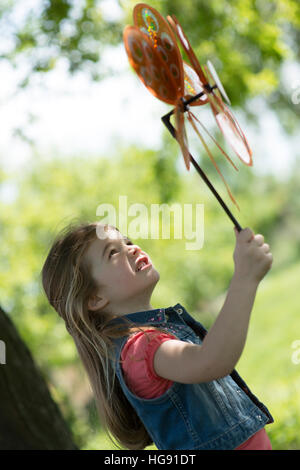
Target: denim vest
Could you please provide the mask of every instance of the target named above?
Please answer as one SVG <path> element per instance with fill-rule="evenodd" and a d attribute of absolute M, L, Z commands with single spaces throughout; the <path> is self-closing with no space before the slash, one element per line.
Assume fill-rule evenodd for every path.
<path fill-rule="evenodd" d="M 137 413 L 158 449 L 169 450 L 227 450 L 234 449 L 244 442 L 267 424 L 274 422 L 272 417 L 266 406 L 253 395 L 248 387 L 235 370 L 229 375 L 223 378 L 204 383 L 194 384 L 184 384 L 176 382 L 161 396 L 151 399 L 140 398 L 130 391 L 124 380 L 120 360 L 121 351 L 128 337 L 123 337 L 116 340 L 115 371 L 124 394 Z M 160 327 L 177 336 L 180 340 L 197 344 L 201 344 L 204 337 L 207 332 L 203 326 L 188 314 L 182 305 L 178 303 L 173 307 L 157 309 L 132 313 L 113 321 L 121 322 L 123 317 L 137 325 L 146 324 L 150 326 Z"/>

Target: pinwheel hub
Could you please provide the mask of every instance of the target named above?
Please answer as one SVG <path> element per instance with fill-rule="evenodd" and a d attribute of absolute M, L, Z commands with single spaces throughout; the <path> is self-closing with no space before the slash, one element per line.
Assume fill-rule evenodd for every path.
<path fill-rule="evenodd" d="M 185 98 L 181 97 L 179 101 L 181 100 L 183 104 L 183 107 L 182 112 L 184 112 L 188 110 L 188 105 L 193 102 L 205 95 L 205 92 L 202 91 L 194 96 L 186 100 Z M 209 93 L 211 93 L 216 87 L 217 89 L 217 85 L 210 86 L 209 84 L 202 85 L 204 86 L 202 87 Z"/>

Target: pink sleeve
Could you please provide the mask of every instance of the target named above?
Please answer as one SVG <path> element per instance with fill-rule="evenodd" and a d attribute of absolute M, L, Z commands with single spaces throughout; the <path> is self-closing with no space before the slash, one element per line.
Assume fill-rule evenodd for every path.
<path fill-rule="evenodd" d="M 155 353 L 160 345 L 164 342 L 173 339 L 177 339 L 174 335 L 166 333 L 162 333 L 154 329 L 150 329 L 135 334 L 128 339 L 123 348 L 121 355 L 122 365 L 124 377 L 126 383 L 131 392 L 142 398 L 155 398 L 163 394 L 174 382 L 163 378 L 157 375 L 154 370 L 153 361 Z"/>
<path fill-rule="evenodd" d="M 266 432 L 265 428 L 263 428 L 257 432 L 252 436 L 245 442 L 235 449 L 236 450 L 272 450 L 272 448 L 270 440 Z"/>

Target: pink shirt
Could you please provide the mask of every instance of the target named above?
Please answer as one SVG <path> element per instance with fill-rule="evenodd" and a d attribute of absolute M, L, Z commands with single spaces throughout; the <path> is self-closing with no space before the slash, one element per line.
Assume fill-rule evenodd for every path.
<path fill-rule="evenodd" d="M 158 397 L 164 393 L 172 386 L 173 382 L 157 375 L 154 370 L 153 361 L 155 353 L 158 348 L 163 342 L 178 338 L 171 334 L 166 333 L 162 333 L 154 329 L 149 328 L 145 331 L 136 333 L 129 337 L 121 353 L 122 367 L 126 383 L 131 392 L 140 397 L 149 399 Z M 238 447 L 235 450 L 272 450 L 270 441 L 264 428 L 263 428 Z"/>

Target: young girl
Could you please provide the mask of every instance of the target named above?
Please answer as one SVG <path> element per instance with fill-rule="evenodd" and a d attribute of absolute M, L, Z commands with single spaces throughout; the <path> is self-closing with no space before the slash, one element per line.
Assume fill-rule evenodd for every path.
<path fill-rule="evenodd" d="M 68 331 L 72 336 L 88 375 L 93 390 L 101 421 L 122 446 L 128 449 L 142 449 L 154 442 L 158 449 L 199 449 L 272 449 L 264 427 L 274 421 L 265 405 L 259 401 L 234 369 L 244 348 L 250 317 L 258 285 L 272 265 L 272 255 L 262 235 L 255 235 L 248 227 L 239 233 L 235 229 L 236 243 L 233 257 L 235 268 L 225 302 L 213 326 L 207 332 L 202 325 L 191 317 L 182 305 L 177 304 L 173 307 L 154 309 L 150 303 L 152 293 L 160 277 L 147 254 L 111 225 L 95 223 L 69 225 L 57 237 L 48 255 L 42 270 L 43 285 L 49 302 L 64 320 Z"/>

